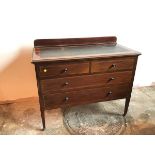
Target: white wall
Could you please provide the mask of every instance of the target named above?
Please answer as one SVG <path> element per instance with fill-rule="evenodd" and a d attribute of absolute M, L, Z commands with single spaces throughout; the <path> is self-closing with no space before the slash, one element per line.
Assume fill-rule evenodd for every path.
<path fill-rule="evenodd" d="M 0 77 L 0 100 L 13 99 L 32 96 L 36 96 L 37 92 L 35 80 L 34 68 L 30 65 L 31 49 L 33 46 L 33 40 L 37 38 L 52 38 L 75 37 L 85 37 L 115 35 L 118 37 L 118 43 L 142 52 L 142 55 L 139 60 L 134 85 L 137 86 L 144 86 L 153 84 L 155 81 L 155 73 L 154 69 L 155 65 L 154 56 L 155 48 L 154 44 L 155 28 L 155 17 L 154 0 L 24 0 L 26 1 L 18 0 L 0 0 L 0 72 L 3 78 Z M 28 56 L 24 60 L 23 67 L 21 54 L 22 56 L 23 49 L 27 49 Z M 28 68 L 25 73 L 24 73 L 19 77 L 17 70 L 22 71 L 21 67 Z M 24 83 L 23 89 L 17 86 L 22 84 Z M 16 62 L 20 56 L 20 63 Z M 25 74 L 29 77 L 24 78 L 24 74 Z M 35 88 L 30 90 L 30 86 Z M 8 68 L 13 66 L 12 70 Z M 16 85 L 12 83 L 16 81 Z M 13 75 L 13 82 L 11 79 Z M 17 92 L 13 92 L 14 89 Z"/>

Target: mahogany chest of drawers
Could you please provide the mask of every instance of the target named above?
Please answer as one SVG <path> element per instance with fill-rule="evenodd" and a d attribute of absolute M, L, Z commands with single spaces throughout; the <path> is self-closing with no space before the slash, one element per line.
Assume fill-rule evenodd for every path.
<path fill-rule="evenodd" d="M 34 41 L 34 49 L 32 59 L 32 63 L 34 63 L 35 67 L 38 89 L 39 98 L 41 115 L 43 125 L 43 129 L 45 129 L 45 116 L 44 111 L 47 109 L 51 109 L 55 108 L 86 104 L 98 102 L 126 98 L 124 112 L 123 116 L 125 116 L 128 110 L 136 67 L 138 57 L 140 53 L 117 44 L 116 42 L 117 38 L 115 37 L 97 37 L 95 38 L 81 38 L 59 39 L 38 39 Z"/>

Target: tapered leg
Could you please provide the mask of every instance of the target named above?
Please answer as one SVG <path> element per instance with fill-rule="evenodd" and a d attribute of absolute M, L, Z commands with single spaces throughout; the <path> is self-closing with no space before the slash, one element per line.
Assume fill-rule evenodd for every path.
<path fill-rule="evenodd" d="M 45 116 L 44 109 L 42 108 L 40 108 L 42 121 L 43 129 L 44 131 L 46 127 L 45 124 Z"/>
<path fill-rule="evenodd" d="M 38 73 L 39 73 L 39 66 L 37 65 L 35 65 L 36 76 L 37 82 L 38 91 L 39 99 L 40 109 L 42 122 L 43 128 L 42 130 L 46 129 L 45 128 L 45 115 L 44 111 L 45 111 L 44 105 L 44 101 L 42 95 L 42 91 L 40 83 L 40 77 Z"/>
<path fill-rule="evenodd" d="M 128 111 L 129 104 L 131 96 L 129 96 L 126 98 L 124 111 L 123 117 L 124 115 L 125 117 Z"/>

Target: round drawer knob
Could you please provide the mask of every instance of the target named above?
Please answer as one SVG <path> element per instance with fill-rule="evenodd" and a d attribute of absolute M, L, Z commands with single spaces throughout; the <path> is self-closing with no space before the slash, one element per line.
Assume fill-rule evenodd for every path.
<path fill-rule="evenodd" d="M 112 67 L 115 68 L 116 68 L 116 64 L 112 64 Z"/>
<path fill-rule="evenodd" d="M 67 72 L 69 70 L 66 68 L 65 67 L 64 72 Z"/>
<path fill-rule="evenodd" d="M 110 91 L 109 90 L 108 95 L 112 95 L 112 91 Z"/>
<path fill-rule="evenodd" d="M 111 77 L 110 80 L 115 80 L 115 78 L 113 77 Z"/>
<path fill-rule="evenodd" d="M 65 97 L 65 101 L 68 101 L 69 99 L 69 97 Z"/>
<path fill-rule="evenodd" d="M 47 69 L 44 69 L 43 72 L 46 73 L 47 71 Z"/>
<path fill-rule="evenodd" d="M 65 82 L 65 85 L 69 85 L 69 83 L 67 82 Z"/>

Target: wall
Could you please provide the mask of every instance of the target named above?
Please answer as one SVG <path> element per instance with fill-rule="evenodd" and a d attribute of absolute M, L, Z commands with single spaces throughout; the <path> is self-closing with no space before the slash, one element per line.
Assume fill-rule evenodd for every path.
<path fill-rule="evenodd" d="M 31 63 L 31 56 L 33 44 L 33 40 L 37 38 L 85 37 L 115 35 L 118 37 L 118 43 L 122 44 L 139 51 L 142 52 L 138 64 L 137 72 L 135 77 L 134 86 L 145 86 L 154 84 L 155 80 L 155 72 L 153 72 L 155 64 L 154 57 L 155 48 L 154 43 L 155 29 L 154 31 L 155 24 L 153 21 L 155 12 L 153 0 L 112 0 L 105 1 L 105 0 L 51 0 L 28 0 L 24 1 L 18 0 L 11 1 L 7 0 L 1 0 L 0 3 L 0 77 L 0 100 L 9 100 L 34 96 L 37 96 L 37 92 L 34 68 Z"/>

